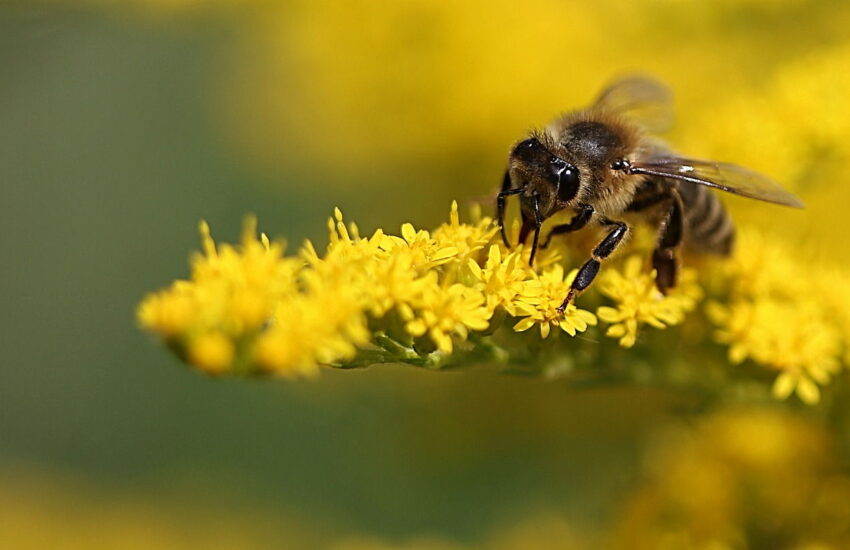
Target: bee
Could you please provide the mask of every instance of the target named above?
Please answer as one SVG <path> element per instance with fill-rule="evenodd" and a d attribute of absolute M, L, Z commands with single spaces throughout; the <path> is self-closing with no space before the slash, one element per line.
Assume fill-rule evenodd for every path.
<path fill-rule="evenodd" d="M 680 157 L 652 135 L 667 128 L 672 120 L 672 95 L 664 85 L 647 77 L 634 76 L 617 80 L 605 89 L 589 107 L 560 116 L 541 131 L 534 131 L 512 147 L 497 202 L 497 218 L 503 240 L 510 247 L 504 224 L 506 198 L 519 196 L 521 220 L 519 243 L 524 243 L 533 231 L 533 237 L 529 262 L 533 264 L 538 247 L 546 248 L 553 237 L 577 231 L 591 224 L 601 225 L 607 232 L 578 271 L 559 310 L 561 314 L 575 297 L 591 284 L 603 263 L 623 242 L 631 230 L 624 218 L 633 218 L 657 226 L 658 234 L 652 260 L 657 288 L 665 294 L 676 285 L 679 251 L 683 245 L 696 252 L 721 255 L 730 255 L 736 233 L 731 218 L 712 188 L 754 199 L 802 209 L 803 204 L 798 198 L 767 177 L 733 164 Z M 552 228 L 543 244 L 539 242 L 543 221 L 563 210 L 574 213 L 570 221 Z"/>

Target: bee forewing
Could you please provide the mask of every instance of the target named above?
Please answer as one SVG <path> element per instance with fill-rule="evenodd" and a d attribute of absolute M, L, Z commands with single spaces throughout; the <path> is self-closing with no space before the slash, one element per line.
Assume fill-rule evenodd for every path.
<path fill-rule="evenodd" d="M 805 205 L 798 197 L 786 190 L 779 184 L 766 176 L 734 164 L 676 157 L 671 156 L 657 158 L 635 163 L 631 166 L 632 173 L 643 174 L 689 182 L 714 188 L 749 198 L 802 209 Z"/>

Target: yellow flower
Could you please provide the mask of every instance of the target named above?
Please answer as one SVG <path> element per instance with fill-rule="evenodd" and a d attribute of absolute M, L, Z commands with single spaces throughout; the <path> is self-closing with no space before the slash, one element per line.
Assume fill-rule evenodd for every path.
<path fill-rule="evenodd" d="M 140 325 L 164 337 L 174 337 L 189 327 L 192 323 L 195 310 L 191 286 L 184 281 L 176 281 L 168 291 L 161 291 L 149 294 L 140 304 L 137 311 L 137 315 Z"/>
<path fill-rule="evenodd" d="M 666 296 L 660 293 L 655 286 L 654 272 L 648 272 L 642 269 L 643 260 L 638 256 L 632 256 L 626 260 L 622 272 L 607 266 L 600 276 L 599 292 L 616 302 L 616 307 L 602 306 L 596 311 L 599 319 L 611 324 L 606 333 L 609 337 L 618 338 L 622 347 L 631 347 L 635 344 L 639 326 L 644 323 L 661 330 L 667 326 L 682 323 L 686 313 L 692 310 L 702 295 L 702 291 L 695 281 L 696 277 L 693 270 L 683 269 L 680 274 L 678 285 Z"/>
<path fill-rule="evenodd" d="M 739 407 L 716 412 L 699 419 L 689 418 L 687 424 L 655 438 L 640 488 L 629 497 L 616 523 L 614 548 L 635 550 L 756 548 L 837 549 L 846 548 L 849 511 L 846 505 L 850 484 L 842 465 L 843 460 L 836 453 L 838 439 L 828 432 L 823 422 L 770 407 Z"/>
<path fill-rule="evenodd" d="M 485 265 L 483 270 L 473 258 L 468 261 L 468 268 L 479 287 L 485 295 L 488 309 L 493 312 L 497 307 L 503 307 L 508 314 L 513 316 L 517 315 L 515 302 L 517 298 L 523 291 L 531 292 L 527 285 L 528 281 L 534 277 L 534 272 L 524 259 L 519 251 L 512 252 L 503 258 L 501 244 L 494 244 L 490 246 Z"/>
<path fill-rule="evenodd" d="M 738 230 L 734 254 L 723 265 L 731 291 L 737 296 L 780 296 L 792 299 L 797 295 L 799 290 L 787 283 L 800 276 L 800 272 L 803 267 L 800 258 L 795 258 L 786 247 L 777 242 L 777 238 L 763 235 L 753 230 Z"/>
<path fill-rule="evenodd" d="M 370 336 L 362 310 L 355 296 L 338 287 L 332 291 L 328 289 L 317 290 L 280 304 L 269 328 L 258 337 L 255 345 L 254 360 L 266 372 L 285 376 L 317 374 L 319 365 L 329 365 L 352 358 L 357 353 L 357 346 L 367 343 Z"/>
<path fill-rule="evenodd" d="M 196 349 L 197 355 L 190 355 L 189 359 L 198 358 L 205 366 L 216 365 L 213 369 L 221 369 L 225 357 L 233 357 L 232 351 L 224 354 L 221 337 L 236 339 L 260 329 L 263 323 L 270 317 L 276 303 L 283 298 L 296 292 L 295 277 L 301 266 L 301 261 L 283 257 L 283 246 L 279 243 L 271 243 L 263 234 L 257 239 L 255 219 L 249 217 L 244 226 L 241 248 L 225 245 L 217 249 L 206 223 L 200 225 L 203 253 L 195 255 L 192 260 L 191 281 L 177 281 L 168 288 L 148 295 L 137 308 L 137 319 L 143 327 L 168 339 L 192 342 L 190 349 Z M 214 354 L 219 360 L 209 360 Z"/>
<path fill-rule="evenodd" d="M 568 292 L 576 271 L 571 272 L 565 280 L 563 266 L 555 265 L 538 277 L 527 282 L 519 296 L 515 297 L 514 304 L 518 316 L 523 318 L 514 325 L 514 330 L 521 332 L 527 330 L 536 324 L 540 326 L 541 338 L 547 338 L 552 327 L 559 328 L 574 337 L 578 332 L 584 332 L 588 326 L 594 326 L 598 323 L 596 317 L 591 312 L 576 308 L 574 304 L 570 304 L 562 314 L 558 309 Z"/>
<path fill-rule="evenodd" d="M 817 403 L 820 398 L 820 386 L 826 385 L 840 367 L 850 340 L 850 296 L 846 293 L 850 278 L 841 270 L 822 265 L 813 258 L 794 257 L 788 249 L 775 239 L 763 238 L 750 231 L 743 231 L 733 258 L 726 263 L 728 294 L 728 303 L 712 302 L 708 308 L 709 318 L 719 327 L 714 336 L 717 341 L 729 346 L 729 359 L 735 365 L 747 359 L 781 372 L 773 384 L 773 394 L 782 400 L 795 392 L 806 403 Z M 797 280 L 803 287 L 792 285 Z"/>
<path fill-rule="evenodd" d="M 404 223 L 401 228 L 402 238 L 391 236 L 386 236 L 381 244 L 383 249 L 390 252 L 397 248 L 404 248 L 406 253 L 411 255 L 413 265 L 419 272 L 447 263 L 457 256 L 459 249 L 455 246 L 443 246 L 435 239 L 431 237 L 430 232 L 423 230 L 416 230 L 411 223 Z"/>
<path fill-rule="evenodd" d="M 406 322 L 407 331 L 415 337 L 427 334 L 441 352 L 449 353 L 453 351 L 452 334 L 463 340 L 467 338 L 469 331 L 485 331 L 489 325 L 488 321 L 492 314 L 485 305 L 484 296 L 478 290 L 459 284 L 453 284 L 446 288 L 440 287 L 435 272 L 428 277 L 431 283 L 414 304 L 403 307 L 401 313 Z"/>
<path fill-rule="evenodd" d="M 825 385 L 840 366 L 841 341 L 839 332 L 824 316 L 822 309 L 812 301 L 791 302 L 762 298 L 755 301 L 739 300 L 726 307 L 713 303 L 708 311 L 720 328 L 715 335 L 718 341 L 729 345 L 729 359 L 734 365 L 748 359 L 781 371 L 773 386 L 774 395 L 780 399 L 786 398 L 795 391 L 804 402 L 815 403 L 821 398 L 817 384 Z"/>
<path fill-rule="evenodd" d="M 435 231 L 433 236 L 438 246 L 444 249 L 455 249 L 455 256 L 461 264 L 471 259 L 490 242 L 498 230 L 494 225 L 489 217 L 481 217 L 473 224 L 460 224 L 457 201 L 453 201 L 451 206 L 449 222 L 443 224 Z"/>
<path fill-rule="evenodd" d="M 224 372 L 232 364 L 235 352 L 234 343 L 223 334 L 216 332 L 209 332 L 198 336 L 189 344 L 188 353 L 189 361 L 201 369 L 209 374 L 218 374 Z"/>

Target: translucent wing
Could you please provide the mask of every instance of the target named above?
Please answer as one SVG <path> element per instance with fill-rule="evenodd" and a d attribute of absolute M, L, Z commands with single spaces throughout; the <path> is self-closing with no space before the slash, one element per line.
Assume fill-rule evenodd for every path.
<path fill-rule="evenodd" d="M 759 200 L 797 208 L 804 208 L 801 200 L 771 179 L 763 175 L 739 166 L 727 163 L 682 158 L 671 156 L 662 156 L 645 161 L 633 163 L 629 169 L 631 173 L 648 175 L 685 181 L 718 189 L 746 197 Z"/>
<path fill-rule="evenodd" d="M 670 128 L 674 119 L 672 94 L 668 88 L 656 80 L 642 76 L 629 76 L 615 81 L 602 91 L 593 106 L 621 114 L 654 133 L 661 133 Z"/>

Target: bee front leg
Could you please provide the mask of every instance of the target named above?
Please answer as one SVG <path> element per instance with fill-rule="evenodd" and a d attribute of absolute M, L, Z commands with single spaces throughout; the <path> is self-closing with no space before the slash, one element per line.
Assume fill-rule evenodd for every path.
<path fill-rule="evenodd" d="M 524 243 L 527 237 L 529 232 L 534 231 L 531 251 L 529 259 L 529 265 L 533 265 L 534 260 L 538 246 L 541 229 L 544 220 L 540 211 L 539 196 L 536 192 L 532 195 L 531 204 L 532 211 L 534 218 L 529 218 L 523 209 L 522 214 L 523 222 L 520 230 L 519 243 Z"/>
<path fill-rule="evenodd" d="M 504 216 L 506 197 L 519 194 L 525 189 L 523 187 L 512 189 L 512 182 L 509 170 L 506 170 L 504 176 L 500 192 L 497 196 L 497 220 L 503 241 L 506 247 L 510 247 L 505 228 L 504 220 Z"/>
<path fill-rule="evenodd" d="M 656 271 L 656 286 L 664 295 L 676 285 L 678 268 L 676 253 L 682 242 L 683 236 L 683 203 L 678 191 L 674 189 L 671 193 L 671 202 L 666 214 L 660 226 L 658 241 L 652 257 L 653 266 Z"/>
<path fill-rule="evenodd" d="M 602 262 L 610 256 L 627 235 L 629 229 L 626 223 L 618 221 L 602 220 L 603 225 L 614 226 L 603 240 L 594 248 L 591 257 L 582 265 L 572 283 L 567 295 L 562 304 L 557 308 L 562 314 L 578 293 L 586 289 L 592 282 L 598 273 Z"/>

